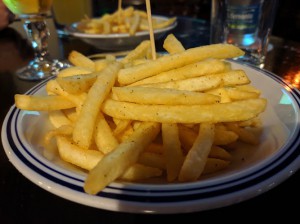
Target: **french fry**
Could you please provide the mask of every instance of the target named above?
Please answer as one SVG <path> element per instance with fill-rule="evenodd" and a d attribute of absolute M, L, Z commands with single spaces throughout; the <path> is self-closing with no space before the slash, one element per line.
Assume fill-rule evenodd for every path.
<path fill-rule="evenodd" d="M 178 177 L 179 181 L 194 181 L 198 179 L 202 173 L 204 169 L 211 147 L 213 143 L 214 133 L 214 125 L 210 123 L 201 123 L 200 126 L 198 135 L 192 147 L 189 151 L 184 161 L 182 166 Z"/>
<path fill-rule="evenodd" d="M 139 163 L 152 167 L 154 167 L 165 170 L 166 168 L 166 162 L 164 156 L 161 154 L 159 154 L 151 152 L 143 152 L 140 156 L 138 160 L 138 164 Z"/>
<path fill-rule="evenodd" d="M 87 68 L 76 66 L 72 66 L 61 70 L 57 75 L 57 77 L 66 77 L 76 75 L 83 75 L 88 74 L 92 72 L 92 70 Z"/>
<path fill-rule="evenodd" d="M 72 108 L 76 106 L 74 103 L 61 96 L 53 96 L 55 95 L 48 96 L 24 95 L 20 94 L 16 94 L 15 97 L 15 101 L 16 107 L 23 110 L 40 111 L 44 111 L 59 110 L 63 109 Z"/>
<path fill-rule="evenodd" d="M 127 85 L 145 78 L 173 69 L 180 67 L 200 61 L 205 59 L 212 58 L 222 59 L 236 57 L 241 56 L 245 53 L 237 47 L 233 45 L 225 44 L 214 44 L 188 49 L 181 53 L 171 55 L 167 55 L 151 61 L 149 63 L 137 65 L 137 66 L 119 70 L 118 81 L 121 85 Z"/>
<path fill-rule="evenodd" d="M 93 84 L 97 78 L 97 75 L 102 73 L 100 72 L 94 72 L 96 73 L 92 73 L 84 75 L 77 75 L 65 77 L 60 77 L 56 78 L 57 83 L 60 85 L 63 90 L 71 94 L 79 94 L 85 92 L 90 89 L 90 88 Z"/>
<path fill-rule="evenodd" d="M 202 174 L 205 175 L 205 174 L 209 174 L 216 173 L 218 171 L 222 170 L 227 167 L 230 163 L 230 161 L 214 158 L 208 158 L 205 164 L 205 166 Z"/>
<path fill-rule="evenodd" d="M 65 115 L 61 110 L 53 110 L 48 112 L 49 120 L 51 123 L 55 128 L 59 128 L 59 127 L 67 125 L 71 125 L 72 123 Z"/>
<path fill-rule="evenodd" d="M 95 63 L 90 59 L 77 51 L 74 50 L 69 54 L 68 59 L 73 65 L 85 68 L 89 70 L 94 71 L 95 69 Z"/>
<path fill-rule="evenodd" d="M 167 176 L 167 181 L 171 182 L 177 179 L 178 176 L 182 165 L 184 160 L 184 156 L 182 151 L 181 148 L 181 144 L 179 138 L 178 127 L 176 123 L 162 123 L 162 135 L 164 151 L 164 155 L 166 164 Z"/>
<path fill-rule="evenodd" d="M 113 87 L 112 92 L 116 95 L 118 100 L 123 101 L 136 103 L 143 104 L 152 104 L 177 105 L 192 104 L 190 105 L 197 104 L 212 104 L 220 102 L 220 97 L 211 94 L 207 94 L 199 92 L 186 91 L 182 90 L 160 88 L 144 87 L 135 86 L 131 87 L 127 86 L 128 87 Z"/>
<path fill-rule="evenodd" d="M 81 148 L 75 144 L 69 139 L 63 136 L 56 136 L 57 145 L 58 149 L 60 155 L 63 160 L 77 166 L 87 170 L 90 170 L 94 168 L 98 162 L 102 159 L 103 155 L 100 151 Z"/>
<path fill-rule="evenodd" d="M 128 119 L 144 121 L 148 121 L 166 123 L 191 123 L 214 122 L 214 123 L 221 122 L 229 122 L 247 120 L 255 117 L 264 111 L 266 106 L 266 99 L 261 98 L 257 99 L 253 99 L 230 102 L 231 103 L 200 105 L 144 105 L 107 99 L 102 106 L 102 111 L 108 115 L 120 119 Z"/>
<path fill-rule="evenodd" d="M 213 59 L 209 59 L 191 64 L 164 72 L 158 74 L 154 76 L 140 80 L 129 85 L 134 86 L 154 83 L 160 83 L 164 82 L 180 80 L 190 78 L 206 75 L 211 74 L 223 72 L 225 69 L 225 63 L 219 60 Z"/>
<path fill-rule="evenodd" d="M 148 49 L 149 51 L 150 45 L 150 41 L 148 40 L 144 40 L 146 41 L 143 41 L 133 50 L 128 53 L 121 61 L 124 64 L 131 62 L 137 59 L 140 59 L 146 56 Z"/>
<path fill-rule="evenodd" d="M 227 123 L 226 126 L 229 130 L 231 130 L 237 134 L 238 135 L 238 139 L 249 144 L 256 145 L 260 144 L 259 143 L 259 136 L 257 136 L 249 130 L 245 129 L 247 128 L 242 128 L 237 125 L 238 124 L 231 123 Z"/>
<path fill-rule="evenodd" d="M 163 48 L 170 54 L 180 53 L 185 51 L 185 49 L 182 44 L 174 35 L 175 34 L 169 34 L 165 39 L 163 44 Z"/>
<path fill-rule="evenodd" d="M 110 153 L 105 155 L 100 161 L 89 173 L 85 181 L 84 188 L 85 192 L 92 194 L 96 194 L 104 188 L 110 183 L 120 177 L 124 172 L 126 170 L 137 162 L 139 156 L 142 152 L 151 142 L 157 135 L 160 130 L 160 125 L 157 123 L 150 123 L 146 122 L 146 123 L 141 124 L 139 128 L 126 140 L 120 144 L 117 148 Z"/>
<path fill-rule="evenodd" d="M 73 134 L 73 141 L 81 147 L 87 149 L 91 143 L 95 125 L 94 126 L 99 111 L 104 100 L 108 95 L 111 89 L 115 82 L 117 75 L 118 70 L 121 68 L 121 63 L 114 62 L 107 67 L 103 70 L 101 75 L 98 75 L 96 81 L 90 89 L 87 96 L 86 100 L 85 100 L 80 113 L 78 119 L 75 124 Z"/>
<path fill-rule="evenodd" d="M 98 148 L 103 154 L 106 154 L 110 152 L 115 149 L 118 145 L 119 144 L 117 139 L 114 135 L 109 125 L 101 112 L 99 112 L 97 121 L 95 129 L 95 141 Z"/>
<path fill-rule="evenodd" d="M 146 179 L 154 177 L 157 177 L 162 175 L 162 170 L 159 169 L 154 167 L 147 166 L 140 164 L 135 164 L 131 166 L 121 175 L 120 179 L 128 181 L 137 181 Z"/>

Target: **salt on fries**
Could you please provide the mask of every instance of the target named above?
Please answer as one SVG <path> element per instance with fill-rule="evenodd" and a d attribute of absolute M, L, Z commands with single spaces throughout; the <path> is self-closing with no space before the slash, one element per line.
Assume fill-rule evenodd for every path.
<path fill-rule="evenodd" d="M 110 14 L 106 14 L 101 17 L 97 18 L 85 18 L 81 20 L 78 24 L 77 29 L 85 33 L 92 34 L 110 34 L 123 33 L 127 33 L 132 36 L 136 34 L 137 32 L 142 31 L 148 31 L 149 27 L 147 19 L 147 13 L 144 11 L 135 9 L 131 6 L 124 9 L 119 9 L 114 12 Z M 173 17 L 166 20 L 161 21 L 160 19 L 152 18 L 153 30 L 165 28 L 169 26 L 176 21 L 176 17 Z"/>
<path fill-rule="evenodd" d="M 77 52 L 71 52 L 69 59 L 73 66 L 60 72 L 57 77 L 46 84 L 47 96 L 38 96 L 16 95 L 15 102 L 18 108 L 26 110 L 47 110 L 53 127 L 45 137 L 47 144 L 55 140 L 58 153 L 63 160 L 83 169 L 88 172 L 84 187 L 85 193 L 96 194 L 112 182 L 116 180 L 139 181 L 146 179 L 159 177 L 169 182 L 185 182 L 198 180 L 204 175 L 214 173 L 228 167 L 232 157 L 227 147 L 239 141 L 254 145 L 259 143 L 259 136 L 251 130 L 262 128 L 258 117 L 265 109 L 267 101 L 260 97 L 260 91 L 252 86 L 244 70 L 233 70 L 224 59 L 241 56 L 243 52 L 233 45 L 219 44 L 198 47 L 190 49 L 184 49 L 179 41 L 172 35 L 165 39 L 164 45 L 169 54 L 163 55 L 154 60 L 149 57 L 150 46 L 149 41 L 144 41 L 121 60 L 110 58 L 94 61 Z"/>

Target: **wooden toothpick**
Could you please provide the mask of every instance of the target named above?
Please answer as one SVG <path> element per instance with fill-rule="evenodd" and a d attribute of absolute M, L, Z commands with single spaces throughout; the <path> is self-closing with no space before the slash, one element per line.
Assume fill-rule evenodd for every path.
<path fill-rule="evenodd" d="M 151 8 L 150 0 L 146 0 L 146 8 L 148 21 L 149 27 L 149 31 L 150 39 L 152 54 L 152 59 L 155 60 L 156 60 L 156 50 L 154 36 L 152 21 Z"/>

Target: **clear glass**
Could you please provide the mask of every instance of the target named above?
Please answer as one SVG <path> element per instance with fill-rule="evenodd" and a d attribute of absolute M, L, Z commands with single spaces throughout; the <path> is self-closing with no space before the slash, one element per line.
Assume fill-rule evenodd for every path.
<path fill-rule="evenodd" d="M 52 0 L 3 0 L 4 4 L 15 14 L 23 21 L 23 26 L 34 50 L 34 58 L 26 67 L 22 68 L 16 72 L 17 76 L 21 79 L 26 80 L 41 80 L 46 78 L 50 76 L 56 75 L 62 68 L 68 67 L 68 64 L 60 61 L 56 59 L 52 59 L 49 54 L 48 47 L 48 38 L 50 34 L 46 22 L 46 17 L 47 13 L 51 8 L 52 4 Z"/>
<path fill-rule="evenodd" d="M 237 0 L 212 0 L 211 23 L 211 43 L 227 43 L 236 45 L 245 51 L 245 55 L 241 57 L 237 58 L 237 60 L 263 68 L 266 55 L 267 54 L 269 37 L 273 24 L 277 7 L 277 0 L 269 1 L 271 0 L 247 0 L 243 1 Z"/>

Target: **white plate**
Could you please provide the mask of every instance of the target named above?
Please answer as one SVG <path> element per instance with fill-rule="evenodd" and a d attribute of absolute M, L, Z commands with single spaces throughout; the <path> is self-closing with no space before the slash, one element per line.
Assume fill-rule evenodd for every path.
<path fill-rule="evenodd" d="M 2 129 L 2 140 L 5 151 L 12 164 L 27 178 L 42 188 L 52 193 L 69 200 L 86 205 L 108 210 L 137 213 L 181 213 L 205 210 L 221 207 L 237 203 L 259 195 L 278 185 L 299 169 L 300 163 L 299 151 L 300 139 L 299 121 L 300 97 L 299 91 L 286 83 L 280 78 L 266 71 L 232 62 L 233 68 L 243 68 L 251 80 L 253 85 L 262 91 L 262 97 L 268 98 L 268 105 L 266 111 L 261 115 L 264 127 L 261 143 L 258 147 L 250 148 L 245 148 L 234 153 L 234 160 L 228 169 L 193 183 L 153 184 L 122 183 L 116 182 L 111 184 L 97 195 L 88 195 L 82 190 L 86 173 L 65 164 L 58 158 L 52 161 L 47 160 L 41 153 L 43 149 L 40 143 L 44 131 L 47 127 L 47 119 L 44 113 L 24 111 L 12 106 L 5 119 Z M 45 88 L 46 80 L 31 89 L 26 93 L 33 95 L 45 94 Z"/>
<path fill-rule="evenodd" d="M 78 23 L 74 23 L 70 25 L 70 26 L 66 28 L 66 32 L 73 36 L 81 39 L 85 42 L 94 46 L 99 49 L 106 50 L 129 50 L 134 48 L 140 43 L 144 40 L 150 39 L 148 31 L 143 31 L 137 32 L 134 36 L 130 36 L 128 33 L 118 34 L 89 34 L 81 32 L 77 28 Z M 160 29 L 154 29 L 154 36 L 156 40 L 161 38 L 169 31 L 175 28 L 177 24 L 176 20 L 175 22 L 168 26 L 164 28 Z M 160 16 L 152 16 L 159 21 L 164 21 L 169 19 L 168 17 Z"/>

